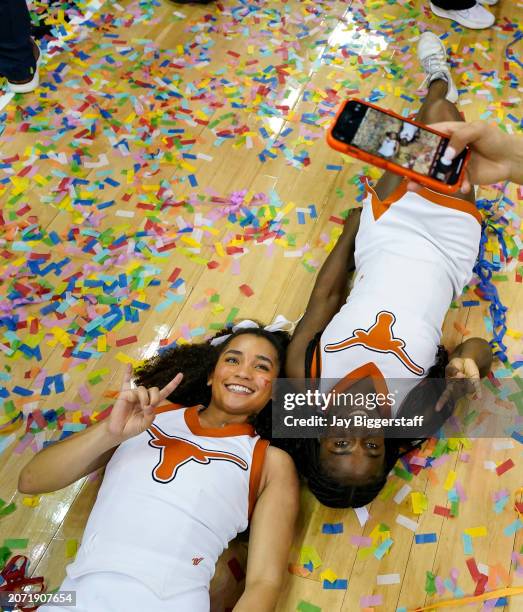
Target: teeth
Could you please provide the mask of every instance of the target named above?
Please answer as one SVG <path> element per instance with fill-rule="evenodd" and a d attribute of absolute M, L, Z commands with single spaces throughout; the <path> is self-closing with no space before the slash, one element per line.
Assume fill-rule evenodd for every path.
<path fill-rule="evenodd" d="M 233 385 L 226 385 L 227 388 L 232 391 L 242 393 L 248 393 L 250 394 L 254 392 L 250 389 L 241 385 L 231 384 Z"/>

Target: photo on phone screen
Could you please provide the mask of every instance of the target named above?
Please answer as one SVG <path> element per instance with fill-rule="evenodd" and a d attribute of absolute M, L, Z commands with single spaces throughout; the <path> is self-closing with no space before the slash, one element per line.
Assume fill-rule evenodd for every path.
<path fill-rule="evenodd" d="M 466 151 L 449 163 L 442 159 L 449 139 L 356 101 L 349 101 L 337 121 L 332 133 L 334 138 L 361 150 L 426 176 L 448 184 L 453 184 L 457 182 L 463 163 Z"/>

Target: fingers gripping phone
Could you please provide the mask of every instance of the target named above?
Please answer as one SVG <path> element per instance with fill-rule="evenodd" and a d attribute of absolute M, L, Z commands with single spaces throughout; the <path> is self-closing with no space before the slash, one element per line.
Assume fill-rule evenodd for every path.
<path fill-rule="evenodd" d="M 446 160 L 444 154 L 450 138 L 417 122 L 408 120 L 391 111 L 382 109 L 370 103 L 356 99 L 348 99 L 340 108 L 328 132 L 327 139 L 329 145 L 339 151 L 397 174 L 403 175 L 434 190 L 447 193 L 452 193 L 458 190 L 463 180 L 466 163 L 471 154 L 468 147 L 451 161 Z"/>

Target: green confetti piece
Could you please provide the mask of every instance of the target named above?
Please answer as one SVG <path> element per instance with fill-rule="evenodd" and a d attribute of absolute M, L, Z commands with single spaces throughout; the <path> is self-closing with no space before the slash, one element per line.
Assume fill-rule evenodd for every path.
<path fill-rule="evenodd" d="M 12 513 L 16 510 L 16 506 L 14 503 L 8 504 L 10 505 L 5 506 L 5 502 L 4 504 L 0 511 L 0 517 L 3 517 L 8 515 Z"/>
<path fill-rule="evenodd" d="M 0 546 L 0 567 L 3 567 L 7 561 L 12 555 L 12 551 L 7 547 L 6 546 L 2 546 L 1 548 Z"/>
<path fill-rule="evenodd" d="M 413 478 L 413 474 L 409 472 L 402 468 L 396 467 L 394 469 L 394 473 L 399 477 L 407 481 L 411 481 Z"/>
<path fill-rule="evenodd" d="M 7 547 L 13 549 L 23 549 L 27 548 L 28 543 L 28 539 L 15 539 L 11 538 L 13 539 L 5 539 L 4 542 L 4 547 Z"/>
<path fill-rule="evenodd" d="M 232 308 L 226 320 L 227 323 L 232 323 L 237 316 L 239 312 L 239 308 L 235 307 L 233 308 Z"/>
<path fill-rule="evenodd" d="M 302 612 L 321 612 L 322 609 L 319 607 L 303 600 L 302 600 L 298 603 L 297 610 L 297 611 Z"/>
<path fill-rule="evenodd" d="M 453 501 L 452 503 L 451 501 L 450 515 L 453 517 L 457 517 L 459 513 L 459 502 L 457 501 Z"/>
<path fill-rule="evenodd" d="M 426 577 L 425 590 L 428 595 L 433 595 L 436 593 L 435 580 L 435 576 L 432 572 L 428 571 L 426 573 Z"/>

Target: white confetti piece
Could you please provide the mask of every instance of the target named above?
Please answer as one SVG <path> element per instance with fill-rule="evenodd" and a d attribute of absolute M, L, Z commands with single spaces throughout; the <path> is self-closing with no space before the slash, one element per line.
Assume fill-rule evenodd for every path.
<path fill-rule="evenodd" d="M 401 503 L 410 492 L 413 488 L 409 485 L 405 484 L 396 494 L 394 498 L 394 500 L 397 504 Z"/>
<path fill-rule="evenodd" d="M 358 519 L 360 526 L 364 526 L 369 518 L 369 513 L 366 507 L 364 507 L 366 506 L 358 508 L 354 508 L 354 510 Z"/>
<path fill-rule="evenodd" d="M 399 584 L 400 582 L 400 575 L 398 574 L 386 574 L 384 575 L 377 575 L 377 583 L 378 585 L 382 585 Z"/>
<path fill-rule="evenodd" d="M 135 212 L 133 211 L 128 211 L 120 209 L 116 211 L 116 216 L 123 217 L 131 218 L 135 216 Z"/>
<path fill-rule="evenodd" d="M 493 471 L 496 469 L 497 465 L 495 462 L 491 461 L 484 461 L 484 468 L 488 470 Z"/>
<path fill-rule="evenodd" d="M 398 515 L 396 519 L 396 523 L 401 525 L 414 532 L 416 531 L 418 527 L 418 523 L 400 514 L 401 515 Z"/>
<path fill-rule="evenodd" d="M 493 443 L 493 448 L 496 450 L 501 450 L 514 448 L 514 444 L 513 441 L 509 440 L 498 440 Z"/>

